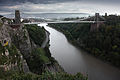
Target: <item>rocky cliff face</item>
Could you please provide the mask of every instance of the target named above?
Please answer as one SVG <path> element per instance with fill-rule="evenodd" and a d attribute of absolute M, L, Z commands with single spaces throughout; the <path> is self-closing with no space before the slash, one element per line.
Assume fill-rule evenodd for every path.
<path fill-rule="evenodd" d="M 18 28 L 13 28 L 9 26 L 10 27 L 9 31 L 11 39 L 12 43 L 13 42 L 23 55 L 24 57 L 25 58 L 29 58 L 29 55 L 33 49 L 37 47 L 35 43 L 30 39 L 28 32 L 24 26 L 23 24 L 20 24 Z M 14 26 L 16 26 L 15 24 Z"/>
<path fill-rule="evenodd" d="M 31 46 L 31 45 L 28 33 L 26 29 L 24 29 L 24 25 L 19 25 L 19 27 L 17 28 L 12 28 L 10 29 L 10 33 L 12 40 L 12 41 L 21 52 L 24 56 L 27 56 L 30 52 L 31 54 L 31 49 L 32 51 Z"/>
<path fill-rule="evenodd" d="M 25 26 L 21 25 L 20 26 L 20 27 L 16 29 L 15 28 L 11 28 L 11 26 L 7 24 L 3 24 L 1 20 L 0 23 L 3 25 L 0 25 L 0 69 L 3 69 L 5 71 L 14 70 L 26 72 L 29 72 L 29 68 L 28 67 L 25 59 L 24 59 L 22 54 L 24 54 L 24 56 L 30 53 L 32 49 L 28 33 L 27 32 L 23 27 Z"/>
<path fill-rule="evenodd" d="M 4 46 L 5 42 L 7 42 L 7 40 L 10 47 L 11 42 L 11 38 L 9 34 L 8 27 L 9 26 L 3 25 L 1 26 L 0 27 L 0 41 L 3 46 Z"/>

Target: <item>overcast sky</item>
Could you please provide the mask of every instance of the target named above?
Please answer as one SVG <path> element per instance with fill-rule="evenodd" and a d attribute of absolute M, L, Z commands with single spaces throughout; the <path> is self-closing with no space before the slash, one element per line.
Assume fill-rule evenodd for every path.
<path fill-rule="evenodd" d="M 14 10 L 18 9 L 24 13 L 32 14 L 35 13 L 88 13 L 93 14 L 97 12 L 101 13 L 102 14 L 106 13 L 106 12 L 110 14 L 120 14 L 120 0 L 0 0 L 0 14 L 4 14 L 13 13 L 14 11 Z"/>

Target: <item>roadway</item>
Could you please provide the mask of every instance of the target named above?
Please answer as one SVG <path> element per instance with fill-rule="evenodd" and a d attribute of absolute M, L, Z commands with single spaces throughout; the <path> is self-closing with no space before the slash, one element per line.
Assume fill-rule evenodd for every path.
<path fill-rule="evenodd" d="M 51 22 L 38 22 L 26 23 L 23 24 L 36 24 L 45 23 L 49 23 L 47 24 L 52 23 L 96 23 L 96 21 L 55 21 Z M 104 21 L 97 21 L 97 23 L 102 23 L 106 21 Z"/>
<path fill-rule="evenodd" d="M 49 40 L 49 37 L 50 33 L 49 32 L 45 30 L 45 35 L 46 33 L 45 40 L 43 42 L 41 46 L 41 48 L 45 48 Z"/>

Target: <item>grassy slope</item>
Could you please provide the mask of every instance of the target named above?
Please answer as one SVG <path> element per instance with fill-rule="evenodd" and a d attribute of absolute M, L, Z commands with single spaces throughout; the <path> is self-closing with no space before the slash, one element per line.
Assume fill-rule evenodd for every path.
<path fill-rule="evenodd" d="M 40 58 L 41 58 L 44 63 L 49 63 L 50 62 L 49 58 L 45 55 L 46 53 L 44 49 L 42 48 L 38 48 L 34 50 L 33 53 L 38 54 Z"/>

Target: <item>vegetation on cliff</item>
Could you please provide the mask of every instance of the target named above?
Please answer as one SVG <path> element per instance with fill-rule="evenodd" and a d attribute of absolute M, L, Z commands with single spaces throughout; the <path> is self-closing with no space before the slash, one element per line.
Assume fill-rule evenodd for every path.
<path fill-rule="evenodd" d="M 20 61 L 21 54 L 20 54 L 14 44 L 12 44 L 10 48 L 9 46 L 3 47 L 0 42 L 0 65 L 8 64 L 9 66 L 10 62 L 12 64 L 13 62 L 13 64 L 17 61 L 18 64 Z"/>
<path fill-rule="evenodd" d="M 9 77 L 13 70 L 14 71 L 22 72 L 22 61 L 21 63 L 22 59 L 21 61 L 21 55 L 18 51 L 14 44 L 13 44 L 9 47 L 10 46 L 3 47 L 1 44 L 0 42 L 0 79 L 5 79 Z"/>
<path fill-rule="evenodd" d="M 71 24 L 73 23 L 67 24 L 50 24 L 48 25 L 58 30 L 63 32 L 65 34 L 69 41 L 82 48 L 95 56 L 107 61 L 115 65 L 116 66 L 120 67 L 120 35 L 119 37 L 120 31 L 120 25 L 117 23 L 120 22 L 120 20 L 118 16 L 116 20 L 116 15 L 115 17 L 114 15 L 115 18 L 111 18 L 109 15 L 106 20 L 106 24 L 100 26 L 99 30 L 97 31 L 92 31 L 91 33 L 90 28 L 90 24 Z M 111 20 L 111 19 L 115 19 L 115 20 Z"/>
<path fill-rule="evenodd" d="M 46 54 L 45 50 L 41 48 L 36 48 L 38 49 L 33 50 L 31 54 L 30 53 L 30 57 L 31 58 L 27 59 L 29 67 L 32 72 L 37 74 L 41 74 L 44 70 L 44 66 L 43 65 L 51 61 L 49 59 L 45 54 Z"/>
<path fill-rule="evenodd" d="M 37 26 L 38 25 L 32 24 L 34 25 L 25 25 L 25 26 L 28 31 L 30 37 L 35 43 L 36 44 L 40 46 L 41 46 L 41 45 L 45 38 L 45 30 L 44 29 Z"/>
<path fill-rule="evenodd" d="M 0 66 L 4 66 L 1 68 L 0 69 L 0 79 L 7 80 L 87 80 L 87 77 L 85 77 L 81 74 L 79 73 L 75 75 L 71 75 L 64 72 L 63 71 L 59 72 L 56 71 L 54 72 L 47 70 L 47 68 L 45 68 L 45 65 L 52 65 L 52 66 L 57 62 L 51 56 L 49 49 L 49 45 L 45 45 L 47 46 L 44 48 L 40 48 L 41 45 L 45 38 L 45 31 L 44 29 L 39 27 L 36 25 L 26 25 L 25 29 L 26 27 L 27 29 L 29 34 L 24 34 L 25 28 L 22 32 L 22 30 L 20 30 L 21 34 L 23 31 L 23 34 L 17 35 L 15 35 L 15 36 L 11 34 L 12 38 L 14 38 L 12 42 L 12 43 L 8 43 L 12 46 L 9 46 L 8 44 L 4 46 L 4 45 L 0 43 Z M 21 43 L 23 42 L 21 41 L 29 38 L 30 35 L 31 42 L 33 41 L 37 47 L 33 48 L 31 52 L 32 53 L 29 53 L 28 57 L 26 57 L 26 56 L 28 56 L 23 54 L 26 52 L 21 53 L 24 55 L 23 57 L 22 56 L 20 53 L 22 51 L 18 49 L 17 50 L 16 46 L 19 48 L 20 45 L 25 44 L 28 42 Z M 22 59 L 22 61 L 24 61 L 24 56 L 26 60 L 31 72 L 27 73 L 23 71 L 23 67 L 25 66 L 24 62 L 21 61 L 21 57 Z M 11 65 L 16 66 L 12 68 L 14 69 L 7 69 Z M 25 39 L 23 39 L 18 40 L 19 36 L 20 37 L 23 36 L 24 36 Z M 15 44 L 16 45 L 12 44 L 15 43 L 19 42 L 20 40 L 21 44 L 19 45 Z M 32 48 L 28 48 L 26 49 L 30 49 Z M 8 67 L 5 67 L 6 65 Z M 29 43 L 28 45 L 30 45 Z M 27 45 L 26 47 L 28 47 Z M 7 55 L 6 53 L 7 51 Z M 3 68 L 7 68 L 5 69 Z"/>
<path fill-rule="evenodd" d="M 37 26 L 37 25 L 31 24 L 33 25 L 25 25 L 25 27 L 27 30 L 29 34 L 31 40 L 33 40 L 33 41 L 38 47 L 37 47 L 34 49 L 32 51 L 29 55 L 30 55 L 28 59 L 27 57 L 27 62 L 30 69 L 33 73 L 41 74 L 44 70 L 44 66 L 43 65 L 49 62 L 49 58 L 45 55 L 46 53 L 45 49 L 44 48 L 40 48 L 39 46 L 41 46 L 41 45 L 45 39 L 45 30 L 44 29 Z"/>
<path fill-rule="evenodd" d="M 12 78 L 14 80 L 88 80 L 86 76 L 85 78 L 82 74 L 79 73 L 75 75 L 71 75 L 66 73 L 52 73 L 47 71 L 45 72 L 40 75 L 26 74 L 25 75 L 23 74 L 13 75 Z"/>
<path fill-rule="evenodd" d="M 54 65 L 56 62 L 52 56 L 51 58 L 51 54 L 49 50 L 49 46 L 49 42 L 47 42 L 48 44 L 46 44 L 45 48 L 40 47 L 41 45 L 44 41 L 46 37 L 45 30 L 45 29 L 40 27 L 36 25 L 26 25 L 26 27 L 29 33 L 31 40 L 35 41 L 35 44 L 38 46 L 34 49 L 33 49 L 31 53 L 29 54 L 30 56 L 31 57 L 27 58 L 27 60 L 30 70 L 35 73 L 40 74 L 44 71 L 45 71 L 45 65 Z M 40 42 L 41 40 L 41 44 Z"/>
<path fill-rule="evenodd" d="M 24 75 L 17 75 L 19 76 L 18 78 L 25 76 L 24 78 L 27 79 L 29 78 L 29 80 L 34 79 L 32 80 L 37 79 L 37 80 L 39 79 L 43 79 L 41 80 L 45 79 L 54 80 L 52 79 L 57 80 L 71 80 L 69 79 L 74 80 L 78 79 L 81 80 L 86 80 L 88 79 L 81 74 L 73 75 L 68 74 L 64 72 L 58 72 L 60 73 L 54 72 L 55 73 L 47 71 L 46 70 L 44 65 L 49 64 L 49 65 L 53 65 L 57 62 L 54 60 L 55 59 L 51 57 L 51 54 L 49 50 L 49 46 L 47 44 L 45 48 L 37 48 L 32 51 L 30 55 L 31 56 L 28 60 L 28 64 L 31 71 L 35 73 L 40 74 L 40 75 L 35 77 L 34 75 L 34 78 L 32 74 L 31 78 L 28 73 L 28 75 L 24 74 L 26 75 L 22 74 Z M 39 40 L 41 39 L 41 35 L 36 35 L 39 36 L 35 39 L 34 37 L 31 37 L 32 36 L 35 34 L 36 34 L 36 33 L 33 34 L 30 34 L 30 31 L 35 32 L 36 32 L 38 33 L 37 34 L 41 34 L 41 32 L 37 29 L 41 29 L 43 30 L 45 29 L 41 28 L 36 25 L 30 25 L 35 27 L 33 28 L 32 26 L 31 28 L 28 24 L 26 27 L 28 30 L 29 34 L 31 39 L 34 40 L 36 40 L 36 44 L 37 42 L 38 44 L 35 45 L 42 45 L 40 44 L 39 44 Z M 39 28 L 34 29 L 36 27 L 37 27 Z M 29 30 L 28 27 L 28 26 L 29 26 Z M 44 33 L 43 35 L 45 35 Z M 41 73 L 42 71 L 42 75 Z"/>
<path fill-rule="evenodd" d="M 3 79 L 8 80 L 88 80 L 87 77 L 86 77 L 83 75 L 79 73 L 78 73 L 75 75 L 68 74 L 64 72 L 57 73 L 59 72 L 54 73 L 46 71 L 44 72 L 40 75 L 35 74 L 31 73 L 26 73 L 20 72 L 22 73 L 17 72 L 9 71 L 6 73 L 5 71 L 4 75 L 7 76 Z M 2 71 L 1 69 L 0 73 Z"/>

